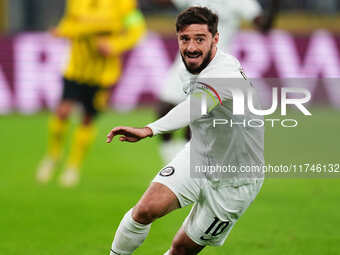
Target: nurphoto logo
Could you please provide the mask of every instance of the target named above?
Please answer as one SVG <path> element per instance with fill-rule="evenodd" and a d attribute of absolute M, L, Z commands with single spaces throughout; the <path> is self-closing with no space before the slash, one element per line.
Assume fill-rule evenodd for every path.
<path fill-rule="evenodd" d="M 228 90 L 232 96 L 232 112 L 233 116 L 241 117 L 251 113 L 252 115 L 261 116 L 261 118 L 245 118 L 240 120 L 240 118 L 234 119 L 213 119 L 213 126 L 214 128 L 219 125 L 227 125 L 231 127 L 238 125 L 245 127 L 262 127 L 266 124 L 270 124 L 271 127 L 275 127 L 278 123 L 283 127 L 294 127 L 298 126 L 298 121 L 295 119 L 273 119 L 267 118 L 263 120 L 262 116 L 268 116 L 274 114 L 280 107 L 280 116 L 287 116 L 287 106 L 290 105 L 296 107 L 303 115 L 308 116 L 312 115 L 310 111 L 305 106 L 311 99 L 311 92 L 304 88 L 281 87 L 283 88 L 274 87 L 272 88 L 271 103 L 270 107 L 266 109 L 262 109 L 259 105 L 255 103 L 256 93 L 254 87 L 244 90 L 236 86 L 230 87 L 229 85 Z M 210 85 L 202 82 L 198 82 L 197 88 L 206 92 L 206 95 L 202 97 L 201 104 L 201 115 L 203 116 L 208 115 L 209 110 L 208 107 L 208 96 L 211 100 L 209 101 L 214 103 L 210 110 L 219 104 L 223 105 L 221 98 L 216 89 L 215 89 Z"/>

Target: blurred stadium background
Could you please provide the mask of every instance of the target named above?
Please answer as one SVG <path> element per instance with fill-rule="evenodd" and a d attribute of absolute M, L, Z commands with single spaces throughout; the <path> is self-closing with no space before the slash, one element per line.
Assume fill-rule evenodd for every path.
<path fill-rule="evenodd" d="M 68 46 L 65 41 L 51 37 L 45 31 L 56 24 L 64 11 L 64 0 L 0 0 L 0 169 L 0 222 L 2 237 L 0 241 L 0 254 L 108 254 L 114 231 L 125 211 L 135 203 L 162 165 L 157 146 L 159 140 L 153 139 L 136 145 L 115 143 L 111 145 L 104 144 L 104 136 L 114 125 L 126 125 L 141 126 L 155 119 L 153 108 L 162 85 L 162 80 L 177 51 L 174 29 L 174 17 L 178 11 L 170 4 L 158 4 L 150 0 L 139 1 L 147 20 L 148 34 L 138 47 L 124 56 L 124 73 L 112 96 L 110 103 L 111 110 L 99 117 L 99 135 L 84 164 L 84 177 L 79 187 L 71 189 L 62 189 L 55 183 L 45 186 L 38 185 L 35 181 L 36 166 L 43 154 L 47 139 L 46 126 L 49 111 L 55 107 L 61 92 L 61 72 L 66 59 Z M 313 97 L 311 107 L 313 116 L 308 118 L 291 111 L 290 116 L 299 120 L 301 125 L 293 129 L 276 128 L 267 130 L 265 153 L 267 162 L 274 164 L 325 163 L 340 163 L 339 135 L 340 125 L 339 115 L 340 99 L 340 0 L 282 0 L 281 9 L 273 31 L 266 35 L 254 31 L 249 24 L 243 24 L 242 29 L 235 38 L 232 53 L 240 59 L 249 76 L 263 78 L 324 78 L 322 82 L 309 82 Z M 223 247 L 206 249 L 202 254 L 340 254 L 339 179 L 331 178 L 275 178 L 267 180 L 258 199 L 240 221 Z M 189 209 L 174 213 L 155 223 L 150 235 L 143 246 L 135 254 L 163 254 L 169 246 L 172 237 L 181 224 Z M 260 0 L 265 9 L 269 0 Z"/>

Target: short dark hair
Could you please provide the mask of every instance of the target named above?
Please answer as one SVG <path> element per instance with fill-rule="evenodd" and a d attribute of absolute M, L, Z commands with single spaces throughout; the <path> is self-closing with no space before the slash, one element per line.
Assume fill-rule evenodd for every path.
<path fill-rule="evenodd" d="M 204 24 L 208 25 L 208 29 L 210 33 L 211 32 L 213 36 L 217 33 L 218 20 L 218 16 L 206 7 L 191 7 L 187 9 L 186 9 L 179 14 L 176 21 L 176 31 L 178 32 L 183 30 L 186 26 L 194 24 Z"/>

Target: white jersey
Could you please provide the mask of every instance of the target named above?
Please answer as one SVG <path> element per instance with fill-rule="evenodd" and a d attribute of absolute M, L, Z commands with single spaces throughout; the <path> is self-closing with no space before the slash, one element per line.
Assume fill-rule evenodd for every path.
<path fill-rule="evenodd" d="M 164 117 L 148 125 L 152 130 L 154 135 L 174 130 L 190 125 L 192 133 L 192 139 L 156 176 L 152 181 L 165 185 L 175 194 L 181 207 L 194 203 L 191 211 L 182 226 L 188 237 L 196 243 L 202 246 L 222 246 L 234 225 L 259 193 L 263 182 L 263 174 L 261 170 L 254 174 L 241 172 L 241 167 L 253 166 L 261 168 L 264 163 L 264 129 L 252 126 L 245 127 L 241 124 L 232 126 L 224 125 L 214 126 L 214 119 L 233 121 L 241 123 L 251 119 L 259 119 L 258 115 L 254 116 L 246 110 L 244 115 L 237 115 L 233 114 L 235 98 L 235 89 L 246 91 L 253 88 L 244 76 L 239 61 L 218 49 L 216 55 L 204 70 L 198 75 L 190 75 L 183 65 L 178 76 L 189 80 L 181 80 L 188 96 L 185 100 L 174 108 Z M 237 172 L 219 171 L 217 165 L 222 169 L 229 166 L 236 167 Z M 212 95 L 212 100 L 207 99 L 208 94 Z M 205 108 L 202 101 L 207 103 Z M 256 103 L 254 108 L 258 109 Z M 216 170 L 216 173 L 209 170 Z M 209 92 L 205 88 L 210 88 Z M 214 101 L 218 102 L 217 106 Z"/>
<path fill-rule="evenodd" d="M 165 116 L 148 126 L 153 130 L 154 135 L 165 132 L 181 128 L 189 124 L 192 132 L 192 138 L 188 146 L 190 146 L 190 161 L 192 166 L 191 173 L 198 176 L 203 173 L 208 180 L 217 185 L 229 184 L 231 183 L 237 185 L 254 182 L 254 177 L 259 178 L 263 177 L 263 173 L 257 173 L 253 176 L 248 173 L 245 175 L 240 174 L 240 167 L 255 166 L 261 167 L 264 163 L 264 142 L 263 127 L 251 127 L 247 125 L 249 119 L 253 119 L 257 121 L 262 118 L 253 115 L 245 108 L 245 115 L 233 115 L 233 95 L 231 91 L 235 87 L 244 92 L 253 89 L 250 83 L 243 76 L 241 66 L 238 60 L 230 55 L 218 50 L 214 58 L 209 64 L 200 74 L 195 76 L 190 75 L 191 79 L 185 85 L 185 90 L 190 96 L 184 101 L 178 105 Z M 212 109 L 202 116 L 202 105 L 201 98 L 197 98 L 196 94 L 204 95 L 209 94 L 213 94 L 214 99 L 209 102 L 219 101 Z M 231 172 L 227 173 L 219 171 L 216 175 L 206 170 L 216 166 L 223 167 L 234 167 L 238 170 L 236 174 Z M 223 125 L 214 125 L 214 120 L 226 120 L 229 124 Z M 202 90 L 202 83 L 208 84 L 212 92 Z M 254 98 L 254 102 L 259 101 Z M 234 125 L 229 125 L 232 121 Z"/>
<path fill-rule="evenodd" d="M 239 27 L 242 20 L 248 20 L 250 21 L 259 16 L 262 10 L 260 4 L 255 0 L 180 0 L 172 0 L 178 9 L 182 10 L 191 6 L 201 6 L 209 8 L 217 14 L 219 18 L 218 31 L 220 35 L 219 38 L 218 48 L 225 52 L 229 52 L 230 50 L 231 42 Z M 179 54 L 178 54 L 172 66 L 169 71 L 161 92 L 159 96 L 162 101 L 168 102 L 173 104 L 177 104 L 184 100 L 184 94 L 181 88 L 181 80 L 178 76 L 178 70 L 184 66 Z"/>

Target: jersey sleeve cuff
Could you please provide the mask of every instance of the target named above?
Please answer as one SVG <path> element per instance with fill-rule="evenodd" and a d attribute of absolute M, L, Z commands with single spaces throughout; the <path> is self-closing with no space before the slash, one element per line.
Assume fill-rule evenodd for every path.
<path fill-rule="evenodd" d="M 151 123 L 145 126 L 149 128 L 152 130 L 153 136 L 155 136 L 161 133 L 153 124 L 154 123 Z"/>

